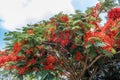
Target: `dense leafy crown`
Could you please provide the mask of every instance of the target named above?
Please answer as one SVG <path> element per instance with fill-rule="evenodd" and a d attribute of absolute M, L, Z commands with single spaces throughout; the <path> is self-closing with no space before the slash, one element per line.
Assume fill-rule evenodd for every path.
<path fill-rule="evenodd" d="M 86 76 L 84 75 L 85 71 L 89 70 L 94 71 L 96 66 L 98 66 L 97 67 L 104 62 L 106 58 L 110 58 L 112 55 L 116 53 L 116 49 L 120 48 L 119 32 L 120 22 L 119 24 L 120 18 L 120 8 L 114 8 L 108 11 L 108 18 L 106 23 L 102 26 L 100 24 L 101 20 L 102 20 L 99 14 L 106 11 L 106 8 L 110 9 L 109 5 L 113 7 L 112 3 L 106 3 L 106 0 L 105 2 L 101 2 L 96 4 L 97 5 L 93 7 L 88 9 L 85 13 L 78 11 L 74 14 L 69 15 L 61 13 L 58 14 L 54 16 L 47 21 L 42 21 L 38 23 L 31 25 L 24 26 L 22 30 L 21 30 L 10 32 L 5 34 L 7 42 L 6 50 L 0 52 L 0 66 L 7 70 L 13 71 L 18 76 L 33 74 L 34 73 L 36 77 L 41 75 L 43 80 L 47 80 L 47 78 L 53 80 L 53 78 L 57 80 L 61 78 L 62 78 L 63 75 L 72 80 L 78 80 L 82 79 Z"/>

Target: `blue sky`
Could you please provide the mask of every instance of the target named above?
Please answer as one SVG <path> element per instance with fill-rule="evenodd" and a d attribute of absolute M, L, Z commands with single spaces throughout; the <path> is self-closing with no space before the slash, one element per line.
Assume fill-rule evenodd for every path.
<path fill-rule="evenodd" d="M 60 12 L 61 11 L 63 11 L 65 13 L 74 13 L 74 10 L 79 10 L 83 11 L 88 7 L 90 7 L 96 4 L 97 2 L 97 0 L 51 0 L 53 1 L 47 0 L 18 0 L 0 0 L 0 49 L 4 48 L 5 45 L 3 40 L 4 36 L 4 33 L 8 31 L 15 30 L 15 28 L 19 28 L 27 24 L 28 23 L 34 23 L 44 19 L 47 19 L 53 15 Z"/>
<path fill-rule="evenodd" d="M 2 26 L 0 26 L 0 49 L 4 47 L 5 45 L 3 40 L 4 38 L 4 33 L 8 31 L 7 30 L 2 28 Z"/>
<path fill-rule="evenodd" d="M 97 0 L 72 0 L 72 4 L 76 10 L 81 10 L 82 11 L 86 10 L 87 7 L 90 7 L 94 5 L 99 1 Z"/>
<path fill-rule="evenodd" d="M 4 47 L 5 45 L 3 40 L 4 38 L 4 33 L 8 31 L 9 30 L 4 29 L 2 25 L 1 26 L 2 20 L 0 18 L 0 49 Z"/>

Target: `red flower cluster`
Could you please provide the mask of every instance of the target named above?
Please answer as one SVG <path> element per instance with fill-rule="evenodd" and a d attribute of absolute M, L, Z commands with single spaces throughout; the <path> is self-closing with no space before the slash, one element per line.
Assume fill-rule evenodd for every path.
<path fill-rule="evenodd" d="M 32 65 L 36 64 L 37 60 L 36 62 L 36 59 L 33 58 L 27 61 L 26 62 L 23 66 L 13 67 L 13 68 L 17 70 L 19 75 L 23 75 L 25 72 L 29 70 L 31 65 L 34 66 Z M 40 71 L 39 70 L 37 67 L 33 67 L 32 70 L 36 71 Z M 22 58 L 22 60 L 23 60 L 23 59 Z"/>
<path fill-rule="evenodd" d="M 38 71 L 40 70 L 36 67 L 33 67 L 33 70 L 37 72 Z"/>
<path fill-rule="evenodd" d="M 108 35 L 106 32 L 104 28 L 98 28 L 100 29 L 92 32 L 92 31 L 87 32 L 84 37 L 84 41 L 85 43 L 89 42 L 92 37 L 93 39 L 94 40 L 94 38 L 98 38 L 99 39 L 105 43 L 105 46 L 102 47 L 103 49 L 109 51 L 110 53 L 113 45 L 114 45 L 115 41 L 114 42 L 114 37 L 117 33 L 118 32 L 113 33 L 115 32 L 112 33 L 111 31 Z M 92 40 L 93 44 L 94 44 L 94 41 L 93 42 Z"/>
<path fill-rule="evenodd" d="M 106 22 L 104 30 L 105 29 L 107 31 L 108 31 L 113 27 L 115 26 L 115 21 L 114 21 L 111 19 L 110 19 Z"/>
<path fill-rule="evenodd" d="M 16 44 L 15 42 L 13 48 L 11 52 L 7 52 L 7 51 L 0 52 L 2 55 L 3 53 L 5 54 L 0 57 L 0 66 L 5 66 L 5 69 L 8 69 L 6 70 L 11 69 L 15 69 L 19 72 L 17 73 L 21 75 L 25 73 L 24 72 L 28 70 L 28 66 L 32 65 L 36 63 L 36 60 L 34 59 L 29 60 L 29 62 L 26 62 L 23 67 L 19 67 L 19 66 L 16 67 L 13 65 L 6 66 L 6 63 L 12 62 L 16 62 L 14 63 L 21 61 L 22 60 L 26 60 L 26 57 L 23 55 L 18 55 L 18 54 L 22 48 L 21 43 L 16 42 Z"/>
<path fill-rule="evenodd" d="M 117 20 L 115 19 L 120 19 L 120 8 L 114 8 L 108 12 L 108 19 Z"/>
<path fill-rule="evenodd" d="M 59 43 L 63 46 L 67 46 L 69 44 L 71 36 L 70 38 L 71 35 L 72 37 L 71 30 L 70 31 L 69 29 L 64 31 L 58 32 L 56 35 L 55 33 L 50 35 L 50 41 L 54 42 Z"/>
<path fill-rule="evenodd" d="M 90 38 L 93 37 L 94 33 L 91 31 L 89 31 L 85 33 L 84 37 L 84 41 L 85 43 L 89 42 Z"/>
<path fill-rule="evenodd" d="M 80 52 L 76 52 L 75 59 L 77 61 L 81 60 L 83 57 L 81 53 Z"/>
<path fill-rule="evenodd" d="M 18 42 L 17 41 L 14 45 L 13 50 L 13 52 L 17 54 L 21 49 L 22 48 L 20 43 Z"/>
<path fill-rule="evenodd" d="M 17 71 L 18 69 L 18 74 L 21 75 L 22 75 L 26 72 L 24 71 L 28 71 L 29 70 L 28 67 L 22 66 L 24 67 L 16 67 Z"/>
<path fill-rule="evenodd" d="M 45 62 L 44 63 L 44 70 L 53 70 L 54 68 L 54 64 L 56 61 L 56 57 L 51 55 L 48 55 Z"/>
<path fill-rule="evenodd" d="M 26 56 L 19 56 L 15 54 L 17 53 L 11 52 L 7 55 L 6 53 L 6 55 L 2 55 L 0 58 L 0 65 L 3 66 L 1 65 L 6 65 L 7 62 L 13 62 L 20 61 L 26 58 L 24 57 Z M 9 67 L 9 69 L 13 67 L 12 66 L 7 66 L 7 70 L 8 68 Z M 5 68 L 6 68 L 6 67 L 5 66 Z"/>
<path fill-rule="evenodd" d="M 9 52 L 9 55 L 7 51 L 0 52 L 2 55 L 0 58 L 0 65 L 3 65 L 7 62 L 14 61 L 12 62 L 17 61 L 19 61 L 26 58 L 24 57 L 26 56 L 19 56 L 18 54 L 22 48 L 20 43 L 18 42 L 14 43 L 14 44 L 13 48 L 11 52 Z M 3 54 L 4 52 L 4 56 Z"/>
<path fill-rule="evenodd" d="M 64 15 L 62 15 L 61 20 L 63 22 L 68 22 L 69 20 L 68 16 Z"/>
<path fill-rule="evenodd" d="M 97 3 L 95 7 L 94 6 L 92 15 L 93 17 L 97 17 L 98 15 L 98 11 L 100 7 L 100 3 Z"/>
<path fill-rule="evenodd" d="M 28 65 L 32 65 L 36 64 L 37 60 L 36 62 L 36 59 L 33 58 L 28 61 L 26 63 L 27 67 Z"/>

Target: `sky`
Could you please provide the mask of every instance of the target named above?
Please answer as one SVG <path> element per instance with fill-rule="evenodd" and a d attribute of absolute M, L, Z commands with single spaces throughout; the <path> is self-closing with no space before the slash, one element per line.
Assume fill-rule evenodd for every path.
<path fill-rule="evenodd" d="M 87 7 L 90 7 L 94 5 L 99 1 L 95 0 L 0 0 L 0 49 L 4 48 L 5 45 L 3 39 L 4 37 L 4 33 L 10 31 L 14 31 L 16 28 L 20 28 L 26 25 L 27 24 L 33 24 L 41 20 L 49 19 L 51 17 L 55 14 L 60 13 L 58 12 L 68 13 L 66 14 L 74 13 L 75 10 L 79 10 L 83 11 L 86 10 Z"/>

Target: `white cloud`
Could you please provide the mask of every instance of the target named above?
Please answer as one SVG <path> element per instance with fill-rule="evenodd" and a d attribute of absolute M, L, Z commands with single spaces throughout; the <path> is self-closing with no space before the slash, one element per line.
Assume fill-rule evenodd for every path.
<path fill-rule="evenodd" d="M 2 24 L 5 29 L 12 30 L 16 30 L 14 29 L 20 27 L 24 26 L 29 23 L 34 23 L 40 20 L 45 19 L 53 15 L 62 11 L 65 13 L 73 13 L 74 11 L 74 9 L 71 3 L 71 0 L 0 0 L 0 18 L 4 19 L 3 20 L 3 23 Z"/>

